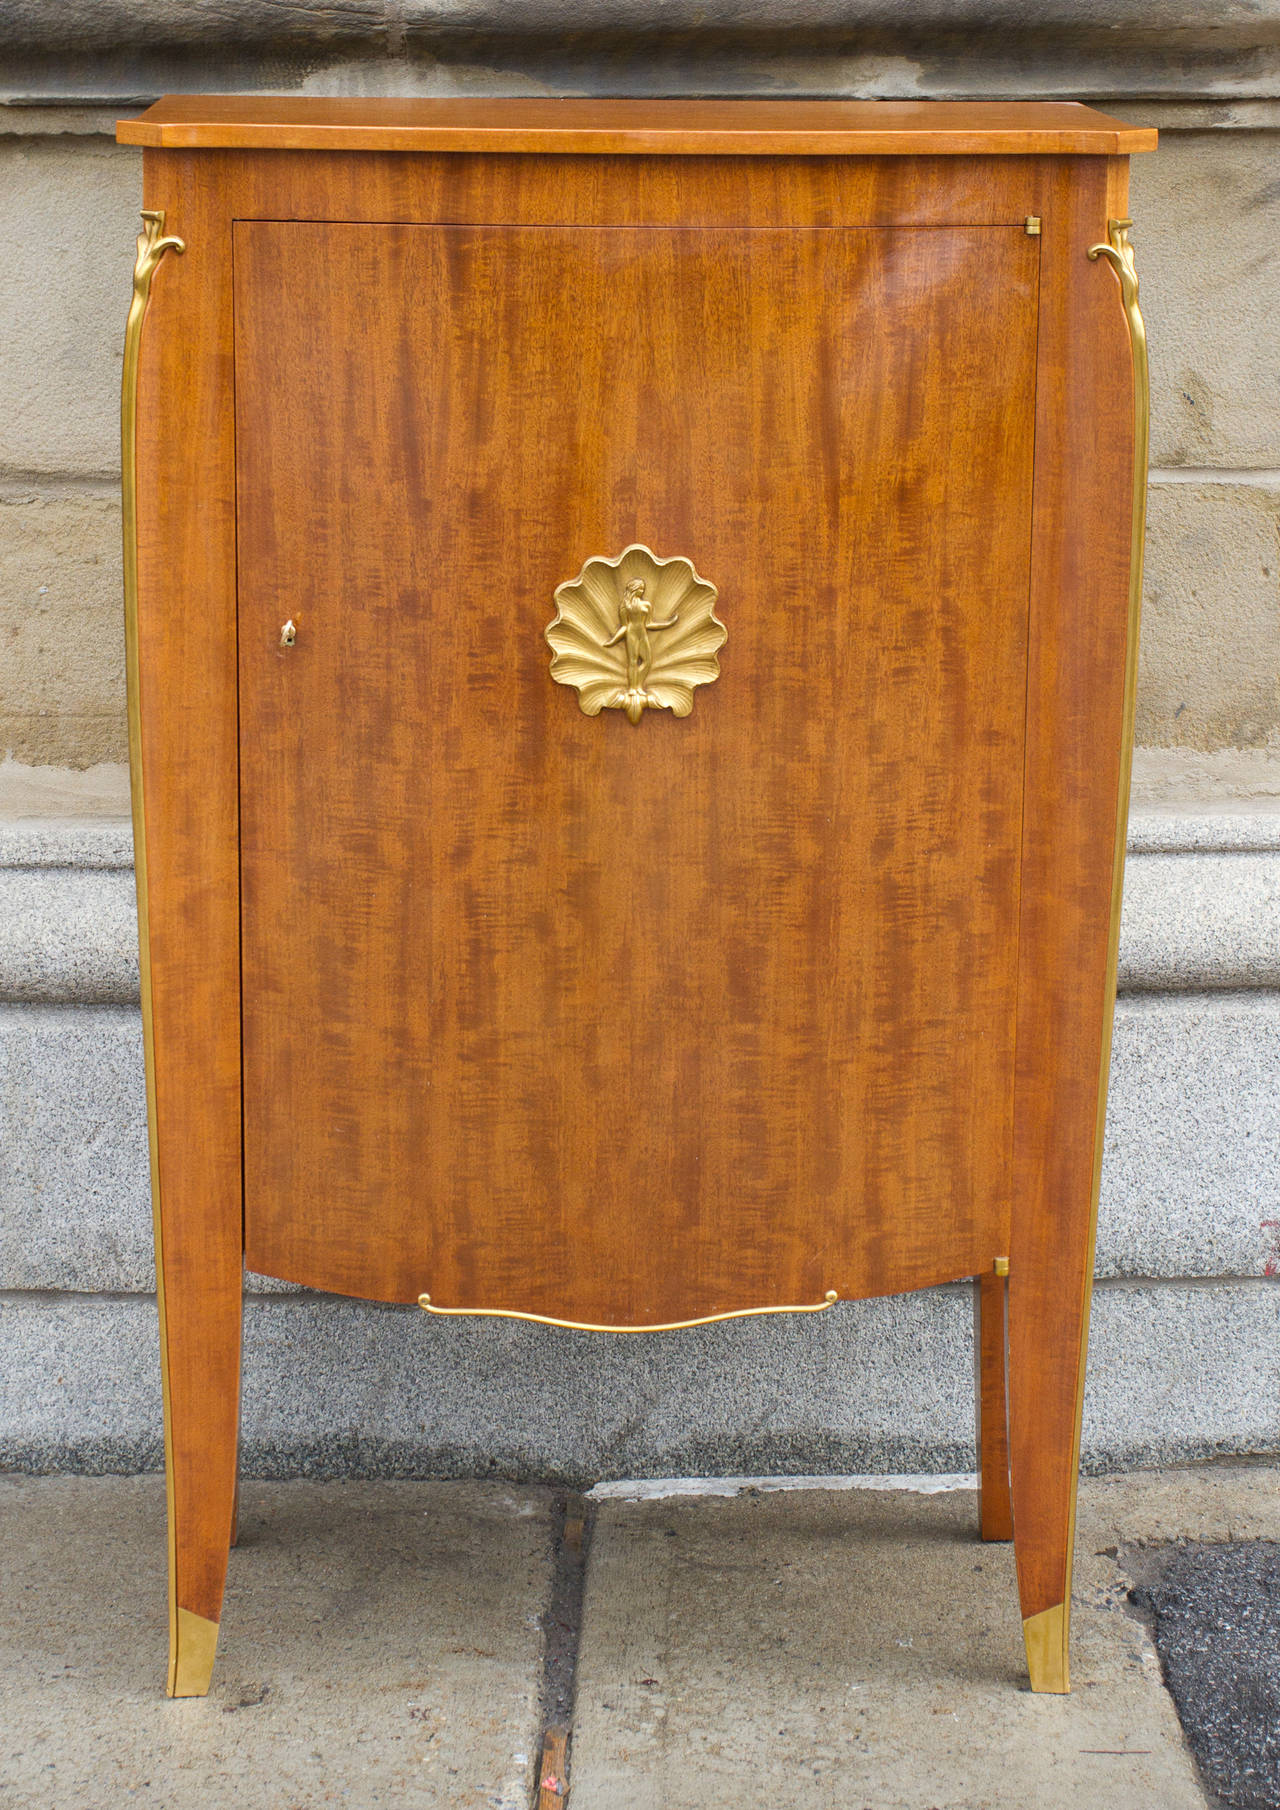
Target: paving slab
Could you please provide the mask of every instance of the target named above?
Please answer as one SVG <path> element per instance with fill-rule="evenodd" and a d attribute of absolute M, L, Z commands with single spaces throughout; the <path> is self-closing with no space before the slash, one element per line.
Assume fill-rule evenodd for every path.
<path fill-rule="evenodd" d="M 1280 1539 L 1280 1475 L 1274 1466 L 1233 1464 L 1084 1480 L 1080 1504 L 1072 1698 L 1033 1697 L 1026 1689 L 1010 1549 L 977 1542 L 971 1489 L 861 1488 L 720 1482 L 679 1498 L 599 1500 L 588 1568 L 571 1761 L 572 1810 L 748 1810 L 767 1802 L 798 1810 L 1093 1810 L 1205 1810 L 1205 1796 L 1129 1586 L 1177 1543 Z M 0 1803 L 8 1810 L 107 1810 L 129 1802 L 185 1810 L 319 1810 L 322 1805 L 513 1809 L 531 1804 L 544 1683 L 544 1629 L 567 1609 L 553 1594 L 557 1517 L 550 1491 L 492 1482 L 247 1482 L 213 1691 L 204 1701 L 165 1701 L 164 1496 L 160 1478 L 0 1477 Z"/>
<path fill-rule="evenodd" d="M 322 1806 L 528 1810 L 537 1756 L 542 1629 L 551 1568 L 550 1492 L 481 1483 L 248 1483 L 242 1492 L 241 1541 L 233 1555 L 214 1686 L 208 1698 L 170 1703 L 163 1695 L 166 1649 L 164 1485 L 160 1477 L 0 1479 L 0 1802 L 9 1810 L 116 1810 L 125 1803 L 188 1810 L 314 1810 Z"/>
<path fill-rule="evenodd" d="M 1011 1547 L 982 1545 L 976 1536 L 974 1494 L 847 1490 L 763 1491 L 746 1488 L 736 1496 L 600 1502 L 592 1546 L 579 1667 L 571 1775 L 574 1810 L 699 1810 L 777 1801 L 797 1810 L 1048 1810 L 1107 1805 L 1109 1810 L 1203 1810 L 1208 1800 L 1166 1690 L 1154 1646 L 1130 1605 L 1124 1548 L 1174 1538 L 1267 1537 L 1280 1520 L 1275 1471 L 1210 1469 L 1084 1481 L 1079 1515 L 1071 1697 L 1033 1696 L 1026 1685 Z"/>

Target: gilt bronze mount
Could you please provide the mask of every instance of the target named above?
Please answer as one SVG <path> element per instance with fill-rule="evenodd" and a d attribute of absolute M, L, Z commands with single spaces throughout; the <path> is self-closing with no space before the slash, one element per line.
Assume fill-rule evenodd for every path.
<path fill-rule="evenodd" d="M 577 688 L 582 713 L 595 717 L 604 708 L 621 708 L 635 725 L 649 708 L 670 709 L 677 718 L 691 714 L 694 688 L 719 677 L 718 651 L 725 643 L 728 631 L 715 614 L 717 588 L 701 578 L 688 558 L 661 559 L 646 546 L 634 542 L 614 559 L 588 558 L 577 578 L 555 589 L 556 615 L 544 632 L 553 652 L 550 670 L 554 681 Z"/>

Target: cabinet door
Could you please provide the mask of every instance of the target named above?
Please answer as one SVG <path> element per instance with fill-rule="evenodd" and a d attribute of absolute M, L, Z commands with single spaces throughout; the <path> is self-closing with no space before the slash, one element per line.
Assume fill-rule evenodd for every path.
<path fill-rule="evenodd" d="M 912 1288 L 982 1271 L 1007 1245 L 1039 242 L 1017 226 L 798 230 L 577 229 L 242 222 L 235 229 L 247 1262 L 259 1271 L 354 1294 L 626 1324 Z M 689 715 L 585 713 L 548 671 L 555 588 L 634 542 L 689 560 L 717 590 L 728 641 Z"/>

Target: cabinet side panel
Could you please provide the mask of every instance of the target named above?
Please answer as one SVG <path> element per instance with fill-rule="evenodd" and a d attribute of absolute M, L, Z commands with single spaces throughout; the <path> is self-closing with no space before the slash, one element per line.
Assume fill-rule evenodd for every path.
<path fill-rule="evenodd" d="M 218 1620 L 233 1511 L 238 1396 L 242 1251 L 238 882 L 237 728 L 234 591 L 234 450 L 230 299 L 231 224 L 207 159 L 150 152 L 144 160 L 147 206 L 165 210 L 166 230 L 185 241 L 182 255 L 170 258 L 155 284 L 143 342 L 137 421 L 139 703 L 146 835 L 159 1183 L 158 1251 L 163 1264 L 162 1336 L 167 1352 L 167 1430 L 171 1531 L 178 1608 L 213 1623 Z"/>
<path fill-rule="evenodd" d="M 1062 164 L 1044 214 L 1022 895 L 1010 1300 L 1010 1371 L 1014 1514 L 1024 1618 L 1055 1610 L 1068 1600 L 1083 1351 L 1091 1277 L 1098 1158 L 1095 1129 L 1112 1002 L 1107 973 L 1115 840 L 1124 736 L 1133 442 L 1132 375 L 1128 335 L 1114 275 L 1088 257 L 1089 246 L 1106 239 L 1108 217 L 1124 212 L 1128 168 L 1122 160 L 1082 159 Z"/>

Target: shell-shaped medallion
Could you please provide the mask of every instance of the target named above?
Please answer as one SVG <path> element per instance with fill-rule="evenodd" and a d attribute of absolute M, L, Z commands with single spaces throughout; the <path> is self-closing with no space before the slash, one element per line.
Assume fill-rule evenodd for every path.
<path fill-rule="evenodd" d="M 663 708 L 682 718 L 692 712 L 694 688 L 719 677 L 718 651 L 727 640 L 727 630 L 715 613 L 717 588 L 701 578 L 688 558 L 660 559 L 646 546 L 635 542 L 615 558 L 590 557 L 577 578 L 561 584 L 554 593 L 558 613 L 544 632 L 553 654 L 549 672 L 556 682 L 577 687 L 580 709 L 590 717 L 609 707 L 622 709 L 636 725 L 647 708 Z"/>

